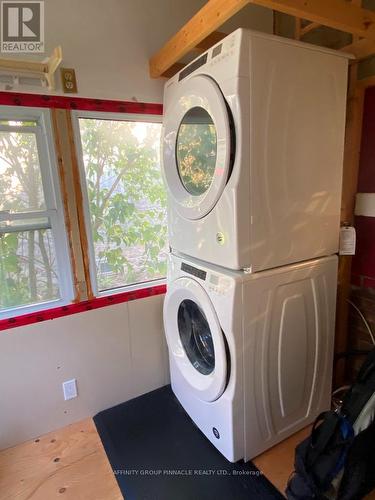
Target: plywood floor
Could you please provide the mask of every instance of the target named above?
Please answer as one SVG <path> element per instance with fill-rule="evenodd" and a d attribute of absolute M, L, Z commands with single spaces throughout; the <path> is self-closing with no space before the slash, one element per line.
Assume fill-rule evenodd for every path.
<path fill-rule="evenodd" d="M 90 418 L 45 435 L 39 438 L 0 452 L 0 500 L 122 500 L 122 496 L 115 479 L 93 422 Z"/>
<path fill-rule="evenodd" d="M 0 500 L 119 500 L 123 498 L 114 477 L 94 424 L 90 418 L 12 448 L 0 452 Z M 255 459 L 254 463 L 279 490 L 283 492 L 289 476 L 293 469 L 294 448 L 308 433 L 310 429 L 305 429 Z M 375 493 L 367 497 L 367 500 L 375 500 Z"/>

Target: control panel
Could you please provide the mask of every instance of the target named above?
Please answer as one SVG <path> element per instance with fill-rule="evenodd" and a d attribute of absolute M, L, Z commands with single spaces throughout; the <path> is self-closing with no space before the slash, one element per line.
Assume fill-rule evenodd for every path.
<path fill-rule="evenodd" d="M 181 266 L 181 270 L 187 273 L 204 281 L 206 280 L 207 273 L 204 271 L 188 264 L 184 262 L 182 262 Z"/>

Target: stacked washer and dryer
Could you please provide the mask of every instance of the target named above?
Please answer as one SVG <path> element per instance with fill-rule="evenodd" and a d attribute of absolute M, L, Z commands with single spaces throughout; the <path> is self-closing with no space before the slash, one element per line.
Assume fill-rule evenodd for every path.
<path fill-rule="evenodd" d="M 329 408 L 332 374 L 338 249 L 348 58 L 341 53 L 274 36 L 240 29 L 234 32 L 191 63 L 167 82 L 164 95 L 163 154 L 163 171 L 168 193 L 169 238 L 171 253 L 169 257 L 168 288 L 164 306 L 164 323 L 169 353 L 172 389 L 187 413 L 205 435 L 229 461 L 248 460 L 312 422 L 320 412 Z"/>

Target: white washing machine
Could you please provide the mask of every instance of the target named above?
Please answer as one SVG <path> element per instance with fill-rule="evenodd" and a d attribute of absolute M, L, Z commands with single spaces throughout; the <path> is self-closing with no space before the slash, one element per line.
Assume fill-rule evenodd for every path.
<path fill-rule="evenodd" d="M 191 63 L 166 83 L 164 96 L 163 155 L 163 170 L 169 197 L 169 240 L 173 252 L 195 257 L 231 269 L 246 269 L 254 272 L 335 253 L 338 244 L 347 82 L 348 56 L 342 53 L 275 36 L 239 29 Z"/>
<path fill-rule="evenodd" d="M 225 457 L 232 462 L 242 459 L 249 460 L 313 421 L 320 412 L 329 408 L 330 404 L 337 274 L 337 256 L 332 256 L 253 274 L 227 270 L 196 260 L 170 255 L 168 289 L 164 305 L 164 323 L 169 352 L 172 388 L 177 398 L 198 427 Z"/>

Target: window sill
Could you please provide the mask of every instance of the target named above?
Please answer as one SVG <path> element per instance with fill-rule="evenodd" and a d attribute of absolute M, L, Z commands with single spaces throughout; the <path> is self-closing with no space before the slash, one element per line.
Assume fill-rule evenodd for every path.
<path fill-rule="evenodd" d="M 94 299 L 66 305 L 61 305 L 57 307 L 49 307 L 51 304 L 46 305 L 49 308 L 40 308 L 36 311 L 4 319 L 0 319 L 0 331 L 54 319 L 61 317 L 104 307 L 121 303 L 159 295 L 166 293 L 166 283 L 154 285 L 147 284 L 144 286 L 138 286 L 132 290 L 120 291 L 114 293 L 113 290 L 105 295 L 100 295 Z"/>

